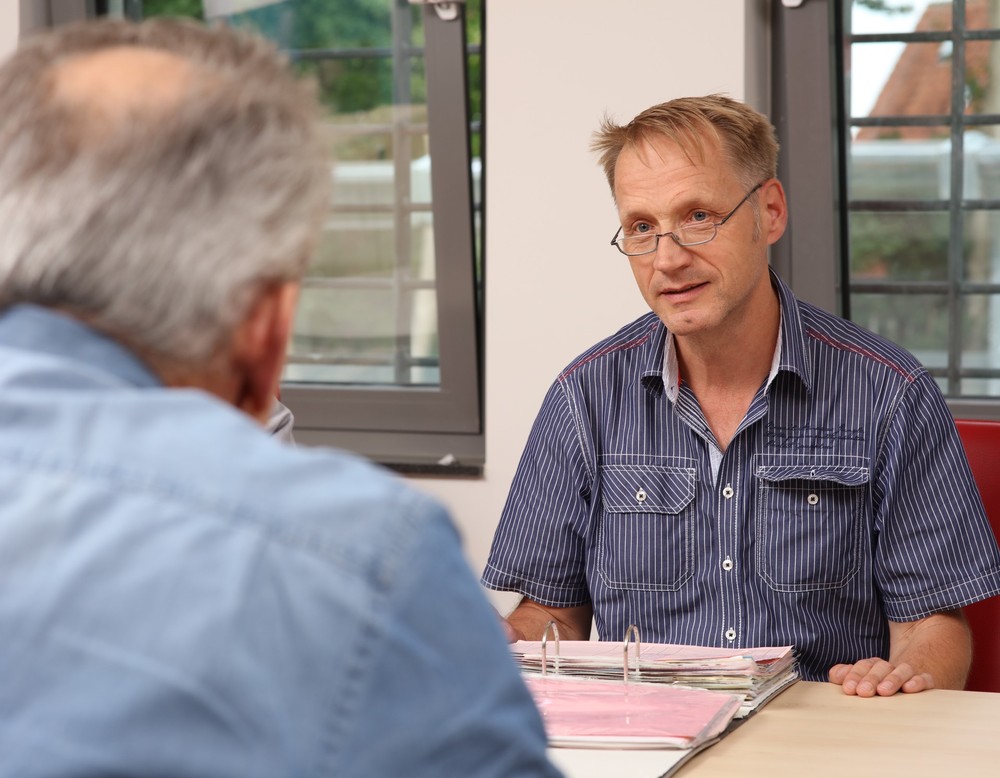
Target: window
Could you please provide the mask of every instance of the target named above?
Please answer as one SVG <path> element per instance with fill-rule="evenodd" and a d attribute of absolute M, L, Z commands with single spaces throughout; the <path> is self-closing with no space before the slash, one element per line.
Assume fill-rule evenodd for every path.
<path fill-rule="evenodd" d="M 187 15 L 249 27 L 278 43 L 299 70 L 315 77 L 326 112 L 335 192 L 323 239 L 304 284 L 280 397 L 296 413 L 295 436 L 300 443 L 330 444 L 350 449 L 400 469 L 460 473 L 478 472 L 484 458 L 481 400 L 481 200 L 482 0 L 438 4 L 399 0 L 96 0 L 96 13 L 136 18 L 154 15 Z"/>
<path fill-rule="evenodd" d="M 794 238 L 780 253 L 780 269 L 788 272 L 798 293 L 801 282 L 814 301 L 884 335 L 915 353 L 937 380 L 957 416 L 1000 416 L 1000 74 L 994 74 L 1000 60 L 1000 3 L 996 0 L 905 0 L 810 0 L 797 8 L 776 7 L 775 16 L 775 114 L 786 147 L 781 164 L 788 185 Z M 805 280 L 815 272 L 823 281 L 811 287 Z"/>

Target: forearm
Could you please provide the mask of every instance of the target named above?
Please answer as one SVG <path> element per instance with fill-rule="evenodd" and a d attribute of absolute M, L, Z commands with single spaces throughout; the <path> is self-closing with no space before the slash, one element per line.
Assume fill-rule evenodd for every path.
<path fill-rule="evenodd" d="M 924 673 L 931 676 L 934 688 L 963 689 L 971 665 L 972 649 L 971 633 L 965 619 L 960 610 L 936 613 L 917 622 L 902 623 L 890 622 L 890 663 L 896 666 L 907 664 L 917 673 Z"/>
<path fill-rule="evenodd" d="M 542 605 L 524 597 L 507 619 L 508 623 L 515 629 L 518 638 L 528 640 L 540 640 L 545 629 L 550 621 L 555 621 L 558 626 L 560 639 L 571 640 L 589 640 L 591 629 L 592 607 L 589 605 L 561 608 Z"/>

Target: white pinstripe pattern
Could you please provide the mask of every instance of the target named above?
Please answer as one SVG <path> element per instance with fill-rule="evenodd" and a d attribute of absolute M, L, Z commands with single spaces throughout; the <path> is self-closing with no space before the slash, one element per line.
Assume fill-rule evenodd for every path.
<path fill-rule="evenodd" d="M 549 390 L 530 435 L 504 509 L 482 581 L 491 588 L 516 591 L 544 604 L 567 607 L 592 602 L 601 639 L 620 640 L 629 624 L 638 624 L 643 640 L 735 647 L 794 644 L 806 678 L 821 680 L 833 664 L 888 653 L 887 619 L 907 621 L 1000 594 L 1000 559 L 948 409 L 934 380 L 909 353 L 881 338 L 800 301 L 775 277 L 782 313 L 781 370 L 769 388 L 762 387 L 722 460 L 717 483 L 712 481 L 706 423 L 690 390 L 682 384 L 676 404 L 666 399 L 661 378 L 666 330 L 651 312 L 587 351 L 563 372 Z"/>

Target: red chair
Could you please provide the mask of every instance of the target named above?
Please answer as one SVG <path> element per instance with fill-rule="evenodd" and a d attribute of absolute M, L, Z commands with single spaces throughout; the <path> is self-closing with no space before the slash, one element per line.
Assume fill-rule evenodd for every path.
<path fill-rule="evenodd" d="M 984 505 L 995 535 L 1000 539 L 1000 422 L 980 420 L 956 420 L 956 424 Z M 972 632 L 974 644 L 974 655 L 970 673 L 965 689 L 975 691 L 1000 692 L 1000 596 L 967 606 L 964 610 Z"/>

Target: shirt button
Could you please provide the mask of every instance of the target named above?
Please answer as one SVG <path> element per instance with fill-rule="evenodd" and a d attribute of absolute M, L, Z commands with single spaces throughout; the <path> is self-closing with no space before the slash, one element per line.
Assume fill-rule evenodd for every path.
<path fill-rule="evenodd" d="M 727 484 L 722 491 L 723 496 L 727 499 L 729 499 L 733 496 L 734 492 L 733 488 Z"/>
<path fill-rule="evenodd" d="M 640 488 L 635 494 L 635 498 L 637 502 L 641 503 L 645 502 L 647 498 L 647 494 L 644 490 Z"/>
<path fill-rule="evenodd" d="M 736 638 L 736 632 L 732 627 L 725 632 L 725 638 L 729 641 L 734 641 Z"/>
<path fill-rule="evenodd" d="M 814 505 L 818 504 L 819 500 L 818 495 L 814 493 L 810 493 L 807 498 L 808 505 Z"/>
<path fill-rule="evenodd" d="M 723 561 L 721 566 L 723 570 L 728 571 L 733 570 L 734 564 L 731 558 L 727 556 Z"/>

